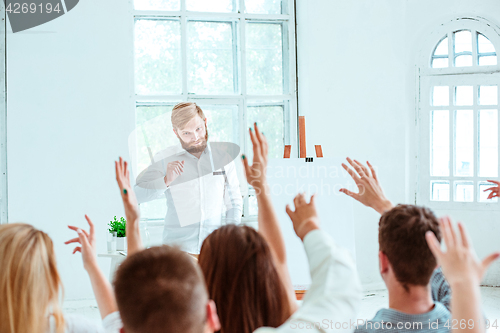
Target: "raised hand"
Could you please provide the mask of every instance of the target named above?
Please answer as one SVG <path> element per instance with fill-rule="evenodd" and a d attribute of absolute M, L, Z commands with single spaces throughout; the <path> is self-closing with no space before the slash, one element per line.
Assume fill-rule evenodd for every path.
<path fill-rule="evenodd" d="M 95 232 L 94 225 L 90 219 L 86 214 L 85 217 L 89 225 L 89 233 L 83 229 L 73 226 L 68 226 L 68 228 L 77 232 L 78 237 L 69 240 L 64 243 L 67 244 L 74 243 L 78 243 L 81 245 L 74 248 L 73 254 L 77 252 L 81 252 L 83 261 L 84 267 L 87 271 L 97 265 L 96 254 L 96 249 Z"/>
<path fill-rule="evenodd" d="M 355 169 L 353 170 L 343 163 L 342 166 L 346 170 L 356 183 L 359 192 L 355 193 L 344 188 L 340 189 L 339 191 L 353 198 L 366 206 L 370 207 L 382 214 L 386 211 L 392 209 L 393 207 L 392 203 L 386 198 L 378 181 L 376 173 L 372 165 L 368 161 L 367 164 L 369 169 L 361 163 L 355 160 L 354 161 L 347 157 L 347 161 Z"/>
<path fill-rule="evenodd" d="M 254 123 L 254 132 L 250 127 L 249 132 L 253 147 L 253 162 L 250 167 L 244 154 L 241 156 L 246 178 L 249 184 L 254 187 L 256 195 L 258 207 L 258 231 L 268 243 L 275 260 L 276 266 L 287 291 L 291 309 L 295 311 L 297 307 L 295 293 L 288 270 L 287 263 L 285 243 L 279 224 L 269 193 L 266 178 L 267 157 L 268 153 L 268 146 L 266 138 L 260 131 L 256 123 Z"/>
<path fill-rule="evenodd" d="M 126 224 L 127 246 L 127 251 L 129 255 L 140 250 L 144 247 L 141 240 L 139 227 L 140 215 L 139 209 L 135 193 L 132 189 L 130 183 L 130 177 L 127 163 L 120 157 L 119 162 L 115 161 L 115 166 L 116 178 L 120 191 L 124 206 L 127 223 Z"/>
<path fill-rule="evenodd" d="M 460 236 L 453 228 L 449 217 L 440 218 L 440 225 L 447 251 L 443 252 L 435 235 L 430 231 L 426 233 L 426 239 L 430 249 L 436 258 L 438 264 L 442 266 L 443 273 L 450 284 L 466 281 L 470 281 L 476 285 L 480 283 L 489 266 L 499 257 L 500 253 L 495 253 L 491 254 L 481 261 L 476 256 L 465 229 L 459 221 L 458 226 Z"/>
<path fill-rule="evenodd" d="M 169 162 L 167 165 L 166 175 L 164 178 L 165 183 L 167 186 L 169 185 L 183 173 L 184 161 L 172 161 L 174 162 Z"/>
<path fill-rule="evenodd" d="M 466 326 L 458 328 L 458 331 L 465 330 L 470 333 L 482 333 L 486 331 L 485 328 L 484 315 L 481 309 L 481 299 L 479 285 L 487 269 L 491 264 L 495 260 L 499 257 L 500 253 L 494 253 L 486 257 L 483 261 L 479 261 L 474 252 L 464 227 L 461 223 L 457 223 L 460 235 L 454 230 L 448 217 L 440 219 L 440 227 L 447 250 L 443 252 L 437 239 L 433 232 L 429 231 L 426 234 L 426 239 L 430 249 L 436 258 L 438 263 L 441 267 L 446 278 L 451 287 L 452 294 L 451 303 L 452 321 L 462 323 L 467 323 Z"/>
<path fill-rule="evenodd" d="M 319 228 L 319 219 L 316 210 L 314 201 L 315 195 L 312 195 L 309 203 L 306 202 L 304 193 L 299 193 L 294 199 L 295 211 L 292 211 L 289 205 L 286 206 L 286 211 L 292 221 L 294 229 L 298 237 L 303 240 L 306 235 L 311 231 Z"/>
<path fill-rule="evenodd" d="M 127 224 L 130 223 L 138 222 L 140 217 L 139 209 L 135 193 L 132 188 L 130 182 L 130 176 L 128 168 L 128 163 L 120 157 L 119 161 L 115 161 L 115 166 L 116 180 L 118 185 L 120 189 L 120 194 L 122 198 L 126 214 Z"/>
<path fill-rule="evenodd" d="M 489 180 L 487 181 L 495 184 L 498 186 L 491 187 L 485 190 L 484 191 L 484 192 L 491 191 L 488 196 L 487 199 L 491 199 L 500 196 L 500 182 L 498 181 L 493 180 Z"/>
<path fill-rule="evenodd" d="M 89 232 L 74 226 L 67 226 L 72 230 L 76 231 L 79 236 L 65 242 L 65 244 L 78 243 L 81 245 L 74 248 L 73 253 L 81 252 L 84 266 L 85 269 L 88 273 L 92 286 L 98 307 L 101 314 L 101 318 L 103 319 L 112 313 L 118 311 L 118 309 L 111 285 L 104 275 L 97 264 L 95 230 L 94 225 L 88 216 L 84 215 L 90 227 Z"/>
<path fill-rule="evenodd" d="M 244 155 L 242 156 L 245 173 L 246 178 L 248 183 L 254 187 L 257 195 L 264 190 L 266 183 L 266 170 L 268 158 L 267 159 L 268 151 L 268 146 L 267 141 L 264 135 L 260 132 L 256 123 L 254 122 L 255 134 L 250 127 L 249 132 L 253 147 L 253 162 L 251 166 L 249 166 L 248 161 Z"/>

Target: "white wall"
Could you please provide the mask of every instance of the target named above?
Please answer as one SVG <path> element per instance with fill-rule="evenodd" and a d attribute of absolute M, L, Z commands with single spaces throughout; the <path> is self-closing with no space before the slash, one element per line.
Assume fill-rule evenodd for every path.
<path fill-rule="evenodd" d="M 325 156 L 352 157 L 364 161 L 369 160 L 375 165 L 387 196 L 395 203 L 415 203 L 411 185 L 415 181 L 413 148 L 417 138 L 414 129 L 415 105 L 415 63 L 421 40 L 429 30 L 453 17 L 465 14 L 487 17 L 500 17 L 500 3 L 496 0 L 475 1 L 465 0 L 374 0 L 352 1 L 326 0 L 297 0 L 297 15 L 299 84 L 299 113 L 306 116 L 308 150 L 312 149 L 314 144 L 321 144 Z M 378 218 L 376 214 L 360 204 L 355 204 L 355 221 L 357 264 L 361 279 L 367 289 L 383 285 L 378 272 L 378 243 L 377 238 Z M 480 257 L 500 248 L 498 244 L 500 213 L 461 211 L 446 212 L 436 211 L 438 215 L 449 214 L 465 222 Z M 500 274 L 490 274 L 484 283 L 500 284 Z M 490 273 L 500 271 L 498 264 Z"/>
<path fill-rule="evenodd" d="M 128 156 L 128 136 L 134 126 L 134 114 L 131 82 L 133 21 L 129 11 L 130 1 L 120 0 L 108 1 L 86 0 L 80 2 L 72 11 L 55 20 L 25 32 L 7 35 L 8 65 L 8 148 L 9 222 L 28 222 L 47 232 L 53 239 L 67 299 L 89 298 L 93 296 L 88 278 L 83 268 L 79 254 L 71 256 L 73 247 L 62 243 L 77 234 L 67 229 L 68 224 L 86 227 L 84 214 L 88 214 L 97 226 L 97 252 L 106 252 L 105 232 L 107 223 L 115 215 L 123 216 L 123 210 L 114 176 L 114 161 L 119 155 Z M 107 271 L 110 259 L 101 258 L 98 263 Z"/>

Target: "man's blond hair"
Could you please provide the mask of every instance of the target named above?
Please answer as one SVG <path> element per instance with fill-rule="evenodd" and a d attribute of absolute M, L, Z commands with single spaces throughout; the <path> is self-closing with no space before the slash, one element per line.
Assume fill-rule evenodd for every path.
<path fill-rule="evenodd" d="M 190 120 L 192 120 L 197 114 L 201 117 L 204 122 L 205 120 L 205 116 L 201 108 L 194 103 L 190 102 L 183 102 L 174 106 L 173 110 L 172 108 L 171 120 L 174 130 L 183 129 Z"/>

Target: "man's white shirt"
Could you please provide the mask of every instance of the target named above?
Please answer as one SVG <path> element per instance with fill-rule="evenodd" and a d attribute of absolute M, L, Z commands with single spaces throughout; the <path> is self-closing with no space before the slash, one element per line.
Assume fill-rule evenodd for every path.
<path fill-rule="evenodd" d="M 231 223 L 239 224 L 241 222 L 242 202 L 241 192 L 234 161 L 230 162 L 222 168 L 215 170 L 210 143 L 208 142 L 199 159 L 182 148 L 180 144 L 166 149 L 156 154 L 153 163 L 137 177 L 137 182 L 134 188 L 139 204 L 160 198 L 165 197 L 167 202 L 167 211 L 163 236 L 163 244 L 177 245 L 185 252 L 199 254 L 203 241 L 210 233 L 224 224 Z M 183 173 L 167 187 L 163 178 L 166 176 L 167 164 L 173 161 L 184 161 Z"/>

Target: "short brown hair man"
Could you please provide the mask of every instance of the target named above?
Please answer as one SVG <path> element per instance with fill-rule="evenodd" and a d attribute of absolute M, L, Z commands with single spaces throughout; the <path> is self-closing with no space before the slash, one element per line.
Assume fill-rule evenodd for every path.
<path fill-rule="evenodd" d="M 350 174 L 358 187 L 360 193 L 355 193 L 345 189 L 339 190 L 365 205 L 374 209 L 382 215 L 379 222 L 379 266 L 380 274 L 387 288 L 389 296 L 389 308 L 379 310 L 373 319 L 368 321 L 356 328 L 355 333 L 368 332 L 391 332 L 395 330 L 409 332 L 428 332 L 429 323 L 433 323 L 432 332 L 449 332 L 445 325 L 451 318 L 450 312 L 443 300 L 449 292 L 444 293 L 443 297 L 434 297 L 440 276 L 446 285 L 445 289 L 449 291 L 449 286 L 444 279 L 440 270 L 436 270 L 437 262 L 426 241 L 426 232 L 433 232 L 437 241 L 441 241 L 441 233 L 438 220 L 430 209 L 413 205 L 399 205 L 395 207 L 386 198 L 379 183 L 374 167 L 367 162 L 368 167 L 355 160 L 348 158 L 348 162 L 354 170 L 343 164 L 344 169 Z"/>
<path fill-rule="evenodd" d="M 121 265 L 116 274 L 114 287 L 119 310 L 123 324 L 122 332 L 137 333 L 181 332 L 187 333 L 213 332 L 221 329 L 214 302 L 208 299 L 208 294 L 202 273 L 196 262 L 185 253 L 174 247 L 165 246 L 153 247 L 134 254 L 127 258 Z"/>
<path fill-rule="evenodd" d="M 441 236 L 438 219 L 428 208 L 411 205 L 398 205 L 381 216 L 379 223 L 379 257 L 381 265 L 384 269 L 390 263 L 396 279 L 402 285 L 404 289 L 408 291 L 410 285 L 423 286 L 427 286 L 435 268 L 437 267 L 437 261 L 428 246 L 425 237 L 426 231 L 432 231 L 436 236 L 438 240 L 441 240 Z"/>

